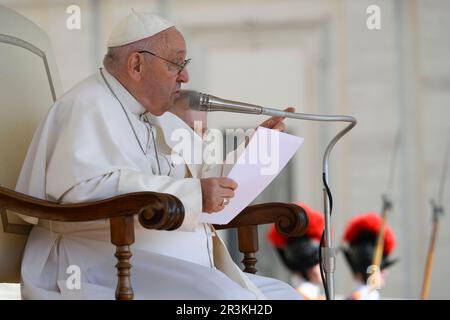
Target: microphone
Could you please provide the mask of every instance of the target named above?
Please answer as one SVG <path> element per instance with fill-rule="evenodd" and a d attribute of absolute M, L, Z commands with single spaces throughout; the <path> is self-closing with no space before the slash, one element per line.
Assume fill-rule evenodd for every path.
<path fill-rule="evenodd" d="M 288 112 L 273 108 L 267 108 L 252 104 L 224 99 L 211 95 L 192 90 L 181 90 L 187 93 L 188 97 L 188 105 L 190 109 L 198 111 L 211 112 L 217 111 L 239 113 L 263 115 L 290 118 L 304 120 L 331 122 L 350 122 L 351 127 L 356 126 L 356 121 L 353 117 L 336 115 L 321 115 L 300 113 Z"/>
<path fill-rule="evenodd" d="M 345 128 L 338 132 L 328 144 L 325 150 L 322 162 L 323 172 L 322 180 L 324 185 L 323 191 L 324 201 L 325 231 L 324 229 L 325 245 L 321 249 L 322 262 L 325 279 L 322 278 L 327 298 L 334 300 L 335 296 L 334 291 L 335 249 L 332 244 L 331 229 L 331 222 L 332 198 L 329 186 L 329 179 L 328 164 L 330 154 L 335 144 L 348 132 L 355 126 L 357 122 L 355 118 L 351 116 L 333 115 L 322 115 L 287 112 L 278 109 L 266 108 L 256 105 L 228 100 L 195 91 L 188 91 L 188 105 L 190 109 L 209 112 L 214 111 L 222 111 L 229 112 L 265 115 L 306 120 L 332 122 L 347 122 L 348 124 Z"/>
<path fill-rule="evenodd" d="M 199 92 L 190 90 L 186 90 L 188 94 L 188 104 L 189 108 L 197 111 L 201 111 L 210 112 L 215 111 L 234 112 L 239 113 L 258 114 L 262 114 L 263 107 L 246 103 L 228 100 L 224 99 L 211 95 L 206 94 Z"/>

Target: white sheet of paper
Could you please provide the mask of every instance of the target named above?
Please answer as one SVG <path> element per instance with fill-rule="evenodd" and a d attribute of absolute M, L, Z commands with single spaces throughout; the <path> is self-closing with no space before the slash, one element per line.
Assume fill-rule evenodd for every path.
<path fill-rule="evenodd" d="M 234 218 L 258 196 L 263 191 L 285 166 L 293 156 L 305 139 L 296 136 L 270 129 L 259 127 L 227 176 L 237 182 L 238 187 L 235 191 L 235 196 L 224 209 L 218 212 L 210 214 L 203 212 L 199 218 L 200 222 L 215 224 L 226 224 Z"/>

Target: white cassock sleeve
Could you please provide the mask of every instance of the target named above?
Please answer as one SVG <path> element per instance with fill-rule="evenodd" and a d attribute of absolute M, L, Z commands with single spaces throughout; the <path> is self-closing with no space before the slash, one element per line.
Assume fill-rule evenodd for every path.
<path fill-rule="evenodd" d="M 244 152 L 246 145 L 245 141 L 239 145 L 237 149 L 232 151 L 227 154 L 225 159 L 224 164 L 204 164 L 201 169 L 201 178 L 218 177 L 227 177 L 229 173 L 243 152 Z"/>
<path fill-rule="evenodd" d="M 76 203 L 92 201 L 108 198 L 114 195 L 143 191 L 148 191 L 171 194 L 176 196 L 182 202 L 185 209 L 185 217 L 181 226 L 178 230 L 183 231 L 194 231 L 200 214 L 202 210 L 202 197 L 201 192 L 193 192 L 193 190 L 201 190 L 200 180 L 192 178 L 178 179 L 166 176 L 160 176 L 144 174 L 139 172 L 124 169 L 85 181 L 76 185 L 63 195 L 60 200 L 61 203 Z"/>
<path fill-rule="evenodd" d="M 33 142 L 39 146 L 39 152 L 43 153 L 40 170 L 45 170 L 45 176 L 38 178 L 42 198 L 61 203 L 78 203 L 103 199 L 127 193 L 144 191 L 173 194 L 183 203 L 185 215 L 181 229 L 195 231 L 198 217 L 202 210 L 202 196 L 200 180 L 192 178 L 163 176 L 155 174 L 150 146 L 143 154 L 140 147 L 149 145 L 150 139 L 147 125 L 142 120 L 140 115 L 128 110 L 125 117 L 124 110 L 104 85 L 94 77 L 68 93 L 52 107 L 43 126 L 49 132 L 45 135 L 40 133 Z M 135 107 L 139 104 L 123 89 L 126 106 Z M 34 170 L 30 173 L 25 172 L 24 177 L 34 177 Z M 27 156 L 31 162 L 35 156 L 31 154 Z M 19 190 L 27 190 L 27 184 Z"/>

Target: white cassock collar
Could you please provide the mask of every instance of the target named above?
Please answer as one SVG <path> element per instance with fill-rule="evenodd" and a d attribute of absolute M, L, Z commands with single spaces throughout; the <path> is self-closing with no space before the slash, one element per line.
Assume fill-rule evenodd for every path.
<path fill-rule="evenodd" d="M 193 156 L 195 152 L 194 148 L 202 148 L 203 142 L 202 138 L 197 134 L 180 118 L 170 112 L 165 112 L 162 116 L 157 117 L 148 112 L 146 116 L 150 124 L 161 127 L 165 142 L 170 149 L 181 156 L 189 169 L 193 177 L 199 177 L 201 173 L 202 159 L 197 159 Z M 176 145 L 180 143 L 179 134 L 175 131 L 183 128 L 183 136 L 189 140 L 190 152 L 183 152 L 185 149 L 180 150 Z M 201 161 L 197 164 L 194 160 Z M 204 155 L 202 151 L 201 156 Z"/>
<path fill-rule="evenodd" d="M 106 70 L 103 68 L 101 70 L 109 85 L 125 109 L 138 116 L 145 115 L 148 121 L 151 125 L 159 126 L 161 128 L 165 142 L 169 148 L 173 150 L 180 141 L 173 139 L 174 131 L 181 128 L 184 129 L 190 140 L 191 148 L 191 154 L 186 154 L 183 152 L 177 152 L 183 159 L 187 165 L 193 177 L 199 177 L 201 170 L 202 163 L 194 163 L 193 158 L 194 146 L 201 146 L 203 142 L 201 137 L 197 134 L 181 119 L 170 112 L 166 112 L 160 116 L 155 116 L 146 110 L 130 93 L 119 81 Z M 104 83 L 103 79 L 100 80 Z"/>
<path fill-rule="evenodd" d="M 104 68 L 102 68 L 101 71 L 106 79 L 109 85 L 117 97 L 125 108 L 132 113 L 139 116 L 147 112 L 147 111 L 118 80 L 112 75 Z M 100 79 L 103 83 L 103 80 L 100 73 Z"/>

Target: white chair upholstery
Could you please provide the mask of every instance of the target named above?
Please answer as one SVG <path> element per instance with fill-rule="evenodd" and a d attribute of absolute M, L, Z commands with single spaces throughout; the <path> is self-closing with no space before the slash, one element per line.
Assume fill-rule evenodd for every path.
<path fill-rule="evenodd" d="M 21 167 L 34 132 L 46 114 L 56 98 L 60 95 L 62 90 L 58 73 L 48 37 L 43 30 L 24 17 L 5 7 L 0 5 L 0 152 L 0 185 L 7 188 L 14 189 Z M 18 282 L 20 278 L 20 263 L 26 239 L 26 233 L 30 226 L 21 227 L 15 224 L 25 225 L 17 216 L 0 208 L 0 212 L 2 220 L 0 231 L 0 283 Z"/>
<path fill-rule="evenodd" d="M 21 300 L 20 285 L 17 283 L 0 283 L 0 300 Z"/>

